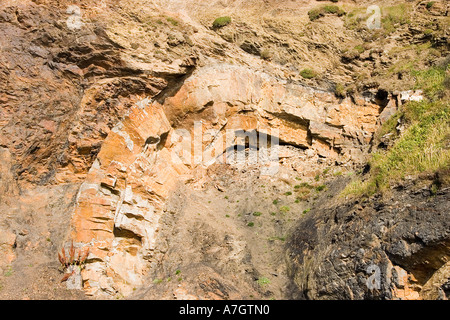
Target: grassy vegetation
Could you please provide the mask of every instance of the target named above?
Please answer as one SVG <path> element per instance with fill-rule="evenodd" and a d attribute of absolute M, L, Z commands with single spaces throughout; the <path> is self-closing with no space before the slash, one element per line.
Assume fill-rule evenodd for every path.
<path fill-rule="evenodd" d="M 393 32 L 400 26 L 405 24 L 410 23 L 410 18 L 411 6 L 408 4 L 400 4 L 398 5 L 385 7 L 381 7 L 381 30 L 372 30 L 373 34 L 377 34 L 380 36 L 388 34 Z M 367 7 L 353 8 L 345 17 L 345 24 L 346 28 L 354 30 L 367 29 L 366 23 L 370 16 L 373 15 L 373 12 L 367 13 L 366 8 Z"/>
<path fill-rule="evenodd" d="M 231 17 L 227 16 L 222 16 L 224 17 L 220 17 L 214 20 L 213 24 L 213 28 L 220 28 L 225 26 L 231 23 Z"/>
<path fill-rule="evenodd" d="M 354 30 L 362 27 L 364 20 L 365 22 L 368 18 L 370 16 L 366 14 L 366 8 L 356 8 L 351 11 L 345 16 L 344 24 L 346 28 Z"/>
<path fill-rule="evenodd" d="M 415 89 L 422 89 L 427 97 L 432 101 L 434 101 L 440 98 L 446 89 L 445 86 L 448 85 L 448 81 L 446 81 L 446 68 L 442 67 L 440 68 L 431 68 L 427 70 L 423 71 L 418 71 L 412 70 L 412 74 L 416 77 L 416 82 Z"/>
<path fill-rule="evenodd" d="M 339 16 L 345 15 L 345 11 L 335 5 L 326 5 L 317 8 L 311 9 L 308 13 L 309 19 L 312 21 L 316 20 L 323 16 L 327 14 L 335 14 Z"/>
<path fill-rule="evenodd" d="M 333 176 L 336 177 L 341 176 L 343 174 L 342 171 L 337 171 L 333 173 Z"/>
<path fill-rule="evenodd" d="M 366 50 L 365 49 L 362 45 L 358 45 L 354 47 L 354 48 L 357 52 L 361 54 L 362 53 Z"/>
<path fill-rule="evenodd" d="M 270 284 L 270 280 L 268 278 L 264 277 L 260 277 L 257 281 L 257 282 L 260 286 L 264 286 Z"/>
<path fill-rule="evenodd" d="M 279 210 L 283 213 L 286 213 L 290 211 L 290 210 L 289 206 L 281 206 Z"/>
<path fill-rule="evenodd" d="M 304 182 L 294 187 L 294 191 L 297 193 L 295 203 L 298 203 L 304 200 L 307 200 L 310 194 L 312 189 L 314 189 L 314 187 L 306 182 Z"/>
<path fill-rule="evenodd" d="M 389 67 L 387 75 L 388 77 L 393 76 L 399 73 L 405 73 L 412 74 L 416 72 L 416 66 L 423 63 L 432 48 L 432 44 L 429 40 L 428 42 L 417 44 L 412 44 L 401 47 L 395 47 L 390 50 L 389 54 L 395 56 L 409 56 L 408 60 L 407 58 L 400 59 L 390 67 Z"/>
<path fill-rule="evenodd" d="M 299 185 L 300 187 L 301 188 L 306 188 L 311 189 L 314 187 L 312 186 L 308 183 L 306 182 L 304 182 Z"/>
<path fill-rule="evenodd" d="M 319 192 L 325 189 L 326 187 L 326 185 L 320 185 L 318 186 L 314 189 L 318 192 Z"/>
<path fill-rule="evenodd" d="M 395 6 L 387 7 L 382 8 L 383 15 L 381 21 L 383 30 L 384 29 L 388 34 L 396 30 L 398 26 L 410 23 L 409 15 L 410 7 L 405 4 L 400 4 Z"/>
<path fill-rule="evenodd" d="M 286 239 L 286 237 L 283 237 L 276 236 L 268 238 L 269 241 L 276 241 L 274 240 L 285 241 Z"/>
<path fill-rule="evenodd" d="M 315 77 L 316 75 L 316 74 L 313 70 L 309 68 L 306 68 L 302 70 L 301 69 L 300 74 L 301 76 L 306 79 L 310 79 Z"/>
<path fill-rule="evenodd" d="M 12 266 L 8 266 L 8 269 L 4 272 L 4 276 L 7 277 L 11 276 L 14 272 L 12 268 Z"/>
<path fill-rule="evenodd" d="M 346 94 L 347 96 L 347 91 L 342 83 L 337 83 L 335 88 L 334 89 L 334 94 L 338 97 L 345 98 Z"/>
<path fill-rule="evenodd" d="M 396 139 L 394 145 L 387 150 L 378 151 L 372 154 L 369 164 L 371 168 L 369 178 L 363 182 L 359 177 L 351 183 L 344 191 L 344 195 L 352 194 L 361 195 L 370 195 L 376 192 L 384 190 L 394 183 L 399 181 L 408 175 L 416 175 L 420 173 L 448 169 L 450 165 L 450 111 L 448 100 L 450 82 L 446 73 L 449 64 L 443 67 L 433 67 L 426 70 L 412 72 L 416 79 L 416 89 L 423 89 L 426 99 L 420 102 L 409 102 L 390 120 L 385 123 L 381 129 L 381 134 L 392 133 L 397 136 L 396 130 L 397 120 L 400 119 L 407 124 L 407 129 Z"/>
<path fill-rule="evenodd" d="M 166 20 L 174 26 L 178 26 L 179 22 L 175 19 L 171 17 L 167 17 Z"/>

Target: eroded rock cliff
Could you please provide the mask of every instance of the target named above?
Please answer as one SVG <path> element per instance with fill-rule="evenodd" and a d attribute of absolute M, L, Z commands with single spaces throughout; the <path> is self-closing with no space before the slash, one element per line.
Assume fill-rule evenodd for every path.
<path fill-rule="evenodd" d="M 14 268 L 25 268 L 29 259 L 57 273 L 57 251 L 73 242 L 76 247 L 91 250 L 82 272 L 84 293 L 93 298 L 192 298 L 221 299 L 259 297 L 294 298 L 433 298 L 445 296 L 446 260 L 448 256 L 448 197 L 444 189 L 435 198 L 405 199 L 405 192 L 396 190 L 391 199 L 374 199 L 359 210 L 337 196 L 348 180 L 339 176 L 363 167 L 369 157 L 376 132 L 403 104 L 416 97 L 400 92 L 411 88 L 411 79 L 401 76 L 405 53 L 411 61 L 424 52 L 431 57 L 427 63 L 436 63 L 445 55 L 446 35 L 440 19 L 447 16 L 445 3 L 438 1 L 433 10 L 425 11 L 421 3 L 413 7 L 419 21 L 431 15 L 437 18 L 428 39 L 415 29 L 403 27 L 383 37 L 349 27 L 354 22 L 333 14 L 313 23 L 307 13 L 318 5 L 314 1 L 249 3 L 246 12 L 238 0 L 213 5 L 211 11 L 192 1 L 110 1 L 77 3 L 44 1 L 11 1 L 0 4 L 1 45 L 0 76 L 4 84 L 0 89 L 0 189 L 1 267 L 8 275 L 3 295 L 22 296 L 14 289 Z M 265 147 L 259 144 L 262 139 L 279 142 L 277 157 L 254 162 L 227 162 L 227 151 L 241 148 L 249 157 L 255 148 L 260 154 Z M 365 269 L 369 260 L 383 271 L 382 291 L 367 291 Z M 232 14 L 232 24 L 219 29 L 211 28 L 213 16 Z M 429 46 L 400 49 L 405 43 L 433 43 Z M 429 202 L 436 209 L 419 218 L 416 213 L 426 208 Z M 302 76 L 302 70 L 313 68 L 313 77 Z M 388 231 L 380 227 L 380 218 L 392 227 Z M 354 3 L 344 3 L 357 14 Z M 270 186 L 267 191 L 259 192 L 261 186 Z M 416 202 L 414 210 L 404 206 Z M 392 210 L 384 209 L 394 201 Z"/>

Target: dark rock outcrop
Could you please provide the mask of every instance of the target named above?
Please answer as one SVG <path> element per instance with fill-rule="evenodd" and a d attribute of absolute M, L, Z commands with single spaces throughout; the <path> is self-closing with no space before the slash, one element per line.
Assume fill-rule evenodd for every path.
<path fill-rule="evenodd" d="M 418 189 L 408 186 L 399 190 L 393 189 L 389 196 L 375 196 L 363 201 L 353 201 L 337 205 L 316 207 L 310 212 L 308 217 L 300 221 L 288 244 L 287 256 L 290 266 L 290 273 L 305 299 L 414 299 L 423 298 L 430 299 L 445 298 L 445 278 L 433 283 L 433 290 L 427 289 L 432 284 L 427 282 L 437 274 L 449 269 L 448 258 L 450 251 L 450 215 L 448 208 L 450 197 L 449 188 L 443 188 L 434 195 L 428 187 Z"/>

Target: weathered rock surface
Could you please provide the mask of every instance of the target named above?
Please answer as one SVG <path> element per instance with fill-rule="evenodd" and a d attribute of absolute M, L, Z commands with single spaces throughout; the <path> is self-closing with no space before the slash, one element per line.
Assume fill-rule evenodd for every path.
<path fill-rule="evenodd" d="M 16 256 L 14 250 L 14 249 L 16 245 L 16 235 L 10 231 L 8 230 L 0 229 L 0 252 L 1 256 L 0 263 L 0 270 L 3 270 L 7 266 L 11 264 L 11 262 L 15 260 Z"/>
<path fill-rule="evenodd" d="M 71 224 L 72 228 L 71 238 L 79 245 L 90 245 L 90 261 L 83 273 L 88 293 L 93 294 L 100 290 L 111 293 L 120 292 L 128 295 L 131 289 L 141 284 L 148 262 L 151 258 L 163 202 L 176 181 L 177 176 L 186 172 L 187 168 L 183 165 L 179 166 L 172 164 L 171 155 L 164 146 L 165 139 L 171 128 L 161 106 L 143 101 L 140 106 L 133 107 L 122 122 L 113 129 L 106 139 L 78 194 Z"/>
<path fill-rule="evenodd" d="M 72 240 L 77 247 L 90 247 L 90 254 L 82 274 L 85 293 L 98 298 L 130 296 L 136 288 L 148 285 L 148 277 L 163 270 L 168 276 L 175 266 L 173 259 L 179 257 L 187 261 L 195 256 L 195 264 L 183 263 L 183 270 L 190 280 L 174 288 L 168 284 L 164 297 L 229 299 L 264 294 L 254 283 L 258 270 L 230 280 L 225 276 L 240 268 L 250 270 L 278 255 L 253 260 L 240 253 L 261 254 L 256 241 L 246 249 L 249 233 L 241 232 L 237 241 L 229 240 L 227 230 L 218 229 L 215 218 L 206 223 L 183 222 L 193 231 L 173 242 L 182 245 L 185 238 L 193 241 L 176 250 L 160 238 L 172 234 L 163 220 L 178 183 L 194 179 L 197 172 L 224 162 L 223 156 L 229 148 L 255 149 L 254 141 L 238 140 L 227 141 L 227 133 L 257 133 L 259 141 L 265 135 L 281 142 L 280 155 L 267 163 L 279 169 L 272 195 L 287 184 L 293 187 L 292 176 L 309 182 L 337 165 L 336 175 L 366 162 L 372 139 L 378 127 L 394 114 L 401 103 L 422 98 L 420 93 L 402 88 L 412 79 L 403 79 L 400 71 L 381 88 L 380 83 L 397 62 L 412 53 L 395 46 L 429 41 L 413 29 L 387 39 L 382 51 L 368 33 L 347 29 L 346 22 L 335 16 L 324 17 L 323 21 L 308 22 L 307 12 L 316 2 L 250 1 L 244 5 L 252 10 L 247 17 L 240 1 L 219 2 L 209 11 L 198 1 L 86 1 L 78 5 L 79 16 L 68 1 L 40 0 L 15 0 L 0 3 L 0 81 L 4 84 L 0 89 L 0 266 L 25 268 L 28 259 L 38 259 L 43 251 L 39 266 L 56 258 L 58 250 Z M 315 213 L 303 222 L 314 237 L 305 241 L 303 232 L 295 232 L 291 248 L 296 259 L 292 264 L 297 285 L 307 298 L 424 297 L 445 297 L 449 288 L 444 280 L 448 273 L 443 261 L 448 247 L 445 222 L 436 229 L 431 215 L 411 220 L 416 211 L 399 207 L 396 217 L 376 207 L 364 209 L 364 218 L 353 220 L 353 204 L 324 211 L 323 216 L 335 211 L 344 217 L 322 223 Z M 336 250 L 344 255 L 365 243 L 367 233 L 375 234 L 383 250 L 364 254 L 395 275 L 380 293 L 367 293 L 364 289 L 343 285 L 347 279 L 362 281 L 356 274 L 364 264 L 356 258 L 322 288 L 323 281 L 331 276 L 321 271 L 320 265 L 328 256 L 327 246 L 343 242 L 345 246 Z M 435 16 L 436 25 L 432 38 L 434 48 L 443 48 L 447 42 L 446 33 L 439 28 L 445 3 L 438 1 L 431 11 L 417 4 L 419 17 Z M 253 167 L 233 164 L 229 167 L 241 173 L 218 184 L 203 176 L 197 183 L 222 192 Z M 210 19 L 231 9 L 234 13 L 232 25 L 212 31 Z M 371 215 L 374 209 L 393 221 L 391 233 L 382 233 Z M 298 185 L 298 198 L 306 200 L 317 186 Z M 310 259 L 302 240 L 319 252 L 308 265 L 302 265 L 303 255 Z M 312 64 L 318 75 L 313 79 L 304 79 L 298 71 Z M 345 50 L 363 40 L 369 42 L 363 53 Z M 213 262 L 206 253 L 197 255 L 196 246 L 207 251 L 210 246 L 218 250 Z M 160 289 L 143 287 L 140 297 L 156 297 Z M 268 199 L 261 195 L 245 207 L 249 212 Z M 445 193 L 432 200 L 438 212 L 443 212 Z M 408 232 L 414 222 L 425 229 L 414 239 Z M 330 237 L 336 229 L 351 229 L 350 235 L 337 233 L 338 240 Z M 341 266 L 332 253 L 330 271 Z M 334 92 L 340 82 L 345 85 L 345 92 Z M 177 221 L 181 223 L 195 212 L 188 212 Z M 420 209 L 426 208 L 424 200 L 416 199 Z M 282 280 L 275 282 L 277 290 L 288 281 Z M 223 266 L 231 257 L 236 258 L 231 266 Z M 309 210 L 304 205 L 294 202 L 298 209 Z M 212 240 L 217 231 L 224 239 Z M 277 297 L 294 297 L 283 291 Z M 439 59 L 435 51 L 429 63 Z M 198 132 L 204 133 L 198 142 L 195 138 Z M 6 288 L 15 288 L 10 279 Z M 53 273 L 58 269 L 49 263 Z"/>
<path fill-rule="evenodd" d="M 443 275 L 448 273 L 448 259 L 450 252 L 449 231 L 450 214 L 448 210 L 449 196 L 448 187 L 433 195 L 428 187 L 420 188 L 410 185 L 393 191 L 389 196 L 376 196 L 364 201 L 354 201 L 329 207 L 325 205 L 314 208 L 306 218 L 299 222 L 288 245 L 287 254 L 291 274 L 304 298 L 309 299 L 448 299 L 448 279 Z"/>
<path fill-rule="evenodd" d="M 276 138 L 282 143 L 313 150 L 320 157 L 331 161 L 362 163 L 371 139 L 375 131 L 381 107 L 375 103 L 361 99 L 359 105 L 348 100 L 340 101 L 331 94 L 280 82 L 266 74 L 255 73 L 245 68 L 223 65 L 217 65 L 196 71 L 184 83 L 174 96 L 167 97 L 162 104 L 145 99 L 130 109 L 123 119 L 110 133 L 104 141 L 96 159 L 80 189 L 72 222 L 72 237 L 76 243 L 88 244 L 92 248 L 91 261 L 84 272 L 85 283 L 91 294 L 100 292 L 129 294 L 132 288 L 140 285 L 148 267 L 157 237 L 158 221 L 164 202 L 180 176 L 199 165 L 209 166 L 212 162 L 203 162 L 203 146 L 213 145 L 218 157 L 228 149 L 225 136 L 230 131 L 255 131 L 273 135 L 276 128 Z M 194 135 L 195 122 L 201 123 L 201 130 L 215 130 L 216 134 L 201 140 L 200 155 L 188 145 L 188 155 L 193 158 L 175 162 L 177 143 L 171 132 L 175 129 L 187 129 Z M 202 162 L 194 163 L 198 156 Z"/>

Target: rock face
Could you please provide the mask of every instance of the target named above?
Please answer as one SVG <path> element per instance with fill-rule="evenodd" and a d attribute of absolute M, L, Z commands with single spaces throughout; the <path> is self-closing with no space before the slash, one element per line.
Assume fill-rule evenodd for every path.
<path fill-rule="evenodd" d="M 147 261 L 151 259 L 158 226 L 158 221 L 162 208 L 162 202 L 173 185 L 177 176 L 187 171 L 184 165 L 178 166 L 172 164 L 170 154 L 165 147 L 165 139 L 171 127 L 161 107 L 156 104 L 149 104 L 142 101 L 140 106 L 133 107 L 122 122 L 110 132 L 79 191 L 71 225 L 73 229 L 71 237 L 78 244 L 89 245 L 91 252 L 89 256 L 90 261 L 83 273 L 88 294 L 94 294 L 101 290 L 108 293 L 120 292 L 128 295 L 131 289 L 140 285 L 147 266 Z"/>
<path fill-rule="evenodd" d="M 5 148 L 0 148 L 0 162 L 1 166 L 0 173 L 0 201 L 2 202 L 9 203 L 9 199 L 10 197 L 18 194 L 18 187 L 16 182 L 14 178 L 12 167 L 13 163 L 11 154 L 9 150 Z"/>
<path fill-rule="evenodd" d="M 199 70 L 187 80 L 175 96 L 165 100 L 165 109 L 174 126 L 186 127 L 196 121 L 201 121 L 212 124 L 211 129 L 222 130 L 232 129 L 255 130 L 261 132 L 278 129 L 280 143 L 290 144 L 305 149 L 313 148 L 321 157 L 362 162 L 361 155 L 367 151 L 367 147 L 377 127 L 378 117 L 383 108 L 375 98 L 360 98 L 354 103 L 351 98 L 340 100 L 331 93 L 309 88 L 296 84 L 277 80 L 264 73 L 255 72 L 249 69 L 227 65 L 216 65 Z"/>
<path fill-rule="evenodd" d="M 358 104 L 352 102 L 350 98 L 340 101 L 332 94 L 278 81 L 266 74 L 253 72 L 245 68 L 219 64 L 199 69 L 190 76 L 175 94 L 164 98 L 162 104 L 147 98 L 129 109 L 123 120 L 113 128 L 105 140 L 79 192 L 72 222 L 72 237 L 76 243 L 91 246 L 90 262 L 84 272 L 85 283 L 89 294 L 114 293 L 129 294 L 133 288 L 140 285 L 151 260 L 158 229 L 158 220 L 161 215 L 162 205 L 179 177 L 198 165 L 208 166 L 215 162 L 194 162 L 199 155 L 188 145 L 187 153 L 192 159 L 174 159 L 186 145 L 176 139 L 177 130 L 184 129 L 194 135 L 195 122 L 201 123 L 201 131 L 213 130 L 215 135 L 201 136 L 201 160 L 206 146 L 218 151 L 217 156 L 223 154 L 230 146 L 225 143 L 227 131 L 256 131 L 272 135 L 276 131 L 279 142 L 307 149 L 330 162 L 337 161 L 341 162 L 362 163 L 370 141 L 377 127 L 378 118 L 382 107 L 372 101 L 361 98 Z"/>
<path fill-rule="evenodd" d="M 432 196 L 429 187 L 419 188 L 411 184 L 395 190 L 390 197 L 376 197 L 363 201 L 350 202 L 344 205 L 335 205 L 330 208 L 315 208 L 308 217 L 299 223 L 288 245 L 287 254 L 292 276 L 304 298 L 311 299 L 448 299 L 448 279 L 443 275 L 448 273 L 448 258 L 450 251 L 449 232 L 450 228 L 448 207 L 449 195 L 448 188 Z"/>
<path fill-rule="evenodd" d="M 14 249 L 16 245 L 16 235 L 8 230 L 6 230 L 0 229 L 0 251 L 1 255 L 0 264 L 0 270 L 3 270 L 7 266 L 11 264 L 11 263 L 16 257 L 14 250 Z"/>
<path fill-rule="evenodd" d="M 15 163 L 14 176 L 24 186 L 79 182 L 83 181 L 99 151 L 102 143 L 113 127 L 119 122 L 134 103 L 147 96 L 154 97 L 169 84 L 164 77 L 152 76 L 156 72 L 170 76 L 184 74 L 189 67 L 182 54 L 180 60 L 169 67 L 160 61 L 158 68 L 151 66 L 142 67 L 136 59 L 130 58 L 126 48 L 112 39 L 101 22 L 101 16 L 108 14 L 106 10 L 102 13 L 90 10 L 92 4 L 87 3 L 83 10 L 84 27 L 71 30 L 66 23 L 71 16 L 67 11 L 68 4 L 63 1 L 16 1 L 12 3 L 2 3 L 0 21 L 3 31 L 1 37 L 0 79 L 5 85 L 0 89 L 1 117 L 0 146 L 13 150 L 12 157 Z"/>
<path fill-rule="evenodd" d="M 74 8 L 68 1 L 41 0 L 37 1 L 18 0 L 0 3 L 0 81 L 4 84 L 0 89 L 0 268 L 11 265 L 19 252 L 26 252 L 19 262 L 24 265 L 30 251 L 45 250 L 46 259 L 55 254 L 58 249 L 73 240 L 77 248 L 89 247 L 90 254 L 81 275 L 84 292 L 96 298 L 127 296 L 148 281 L 148 274 L 166 251 L 160 237 L 161 219 L 168 211 L 167 203 L 179 182 L 189 181 L 198 172 L 224 163 L 241 173 L 249 168 L 241 163 L 228 163 L 228 150 L 265 150 L 260 141 L 281 145 L 280 152 L 259 166 L 282 167 L 275 179 L 282 184 L 294 175 L 309 181 L 331 167 L 352 168 L 365 164 L 376 130 L 395 113 L 402 102 L 421 100 L 421 92 L 388 90 L 361 78 L 380 75 L 373 70 L 387 69 L 393 63 L 387 53 L 371 47 L 365 53 L 343 52 L 343 46 L 355 46 L 354 35 L 337 16 L 307 28 L 307 9 L 315 7 L 314 2 L 249 2 L 257 12 L 269 11 L 263 20 L 256 14 L 246 23 L 233 21 L 232 26 L 213 31 L 206 21 L 226 7 L 242 13 L 242 4 L 236 1 L 216 2 L 214 10 L 206 12 L 202 3 L 187 1 L 86 1 Z M 448 272 L 444 259 L 448 252 L 444 207 L 445 193 L 437 196 L 435 205 L 443 220 L 426 215 L 415 221 L 423 227 L 425 233 L 412 236 L 410 216 L 426 208 L 425 199 L 414 199 L 419 209 L 395 207 L 399 216 L 386 209 L 388 201 L 378 200 L 362 210 L 365 215 L 354 217 L 354 204 L 326 210 L 303 221 L 299 228 L 312 236 L 305 240 L 305 233 L 296 232 L 290 244 L 292 275 L 305 298 L 419 297 L 447 295 L 448 287 L 444 282 Z M 179 298 L 230 298 L 243 296 L 235 282 L 225 280 L 214 267 L 202 264 L 209 257 L 201 255 L 197 262 L 201 272 L 196 276 L 196 266 L 185 266 L 196 279 L 194 291 L 182 284 L 174 293 Z M 353 284 L 364 280 L 354 274 L 367 266 L 366 259 L 371 259 L 387 278 L 378 294 L 357 288 Z M 225 243 L 211 240 L 216 226 L 188 223 L 191 229 L 207 230 L 196 240 L 219 249 L 242 252 L 242 241 L 231 241 L 225 231 L 221 230 Z M 298 71 L 312 63 L 320 74 L 316 79 L 304 79 Z M 340 80 L 346 84 L 358 80 L 357 89 L 338 93 L 335 89 Z M 391 228 L 387 232 L 372 211 L 380 212 Z M 363 255 L 349 264 L 342 263 L 340 256 Z M 185 260 L 190 260 L 183 250 L 169 250 Z M 439 2 L 429 13 L 441 17 L 436 8 L 446 7 Z M 359 246 L 366 241 L 371 241 L 372 252 Z M 320 266 L 327 261 L 332 264 L 323 275 Z M 301 26 L 307 29 L 303 35 L 292 29 Z M 286 14 L 287 21 L 277 20 L 277 13 Z M 251 269 L 246 257 L 239 256 L 246 268 Z M 327 247 L 343 244 L 330 254 Z M 290 21 L 302 9 L 299 21 Z M 245 294 L 252 295 L 255 288 L 248 287 Z M 349 227 L 351 236 L 339 232 Z M 278 50 L 273 59 L 267 51 Z M 305 185 L 297 191 L 311 192 Z M 343 33 L 336 41 L 336 29 Z M 438 290 L 432 285 L 443 282 Z M 199 279 L 211 274 L 207 281 Z"/>

